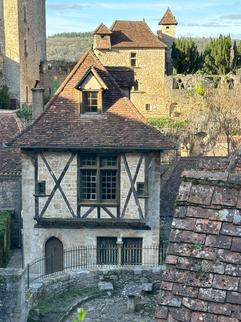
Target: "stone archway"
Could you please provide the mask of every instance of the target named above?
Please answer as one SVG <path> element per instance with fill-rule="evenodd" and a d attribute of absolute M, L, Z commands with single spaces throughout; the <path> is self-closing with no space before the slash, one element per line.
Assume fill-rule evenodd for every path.
<path fill-rule="evenodd" d="M 58 238 L 52 237 L 47 240 L 47 241 L 45 245 L 45 264 L 46 274 L 51 274 L 55 272 L 61 271 L 64 269 L 63 256 L 63 244 Z"/>

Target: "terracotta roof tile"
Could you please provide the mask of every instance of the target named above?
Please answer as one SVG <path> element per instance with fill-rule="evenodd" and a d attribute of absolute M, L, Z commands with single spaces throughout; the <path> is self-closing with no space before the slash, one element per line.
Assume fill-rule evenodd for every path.
<path fill-rule="evenodd" d="M 83 57 L 59 89 L 54 98 L 49 102 L 45 111 L 34 123 L 9 145 L 13 146 L 28 147 L 32 146 L 36 147 L 87 148 L 103 148 L 144 149 L 155 149 L 159 150 L 173 148 L 176 146 L 170 139 L 148 124 L 145 119 L 131 102 L 128 98 L 124 97 L 118 85 L 92 51 L 88 51 Z M 80 114 L 79 101 L 79 92 L 75 87 L 91 65 L 93 66 L 108 88 L 103 95 L 103 113 L 96 115 Z"/>
<path fill-rule="evenodd" d="M 21 166 L 20 151 L 19 149 L 7 148 L 7 149 L 3 147 L 3 143 L 11 139 L 16 135 L 20 133 L 21 129 L 22 129 L 20 121 L 17 117 L 15 113 L 2 111 L 0 113 L 0 175 L 18 175 L 21 170 Z"/>
<path fill-rule="evenodd" d="M 111 37 L 112 47 L 115 48 L 156 48 L 163 49 L 167 46 L 163 42 L 162 43 L 156 35 L 155 35 L 144 21 L 116 21 L 111 28 L 112 33 Z"/>
<path fill-rule="evenodd" d="M 164 15 L 159 23 L 159 25 L 176 25 L 178 24 L 176 19 L 171 10 L 169 9 L 171 8 L 168 8 Z"/>
<path fill-rule="evenodd" d="M 102 22 L 96 29 L 93 33 L 94 34 L 105 35 L 112 34 L 112 33 L 107 26 L 105 26 Z"/>

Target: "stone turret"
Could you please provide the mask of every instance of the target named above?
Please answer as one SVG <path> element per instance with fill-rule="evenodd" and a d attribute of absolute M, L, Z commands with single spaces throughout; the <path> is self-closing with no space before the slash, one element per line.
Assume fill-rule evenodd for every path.
<path fill-rule="evenodd" d="M 160 27 L 160 31 L 158 31 L 158 34 L 162 41 L 167 45 L 166 54 L 166 71 L 168 75 L 172 74 L 172 70 L 173 66 L 172 65 L 172 57 L 171 59 L 172 48 L 174 41 L 176 37 L 176 31 L 177 21 L 169 7 L 160 21 L 159 23 Z"/>
<path fill-rule="evenodd" d="M 94 32 L 94 36 L 93 47 L 94 50 L 98 49 L 105 50 L 111 50 L 111 36 L 112 32 L 110 31 L 108 27 L 106 27 L 102 22 Z"/>

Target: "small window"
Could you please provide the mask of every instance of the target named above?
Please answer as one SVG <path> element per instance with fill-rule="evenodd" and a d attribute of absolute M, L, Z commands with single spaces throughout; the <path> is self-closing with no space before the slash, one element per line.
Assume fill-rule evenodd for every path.
<path fill-rule="evenodd" d="M 166 30 L 169 30 L 170 28 L 170 26 L 166 26 Z"/>
<path fill-rule="evenodd" d="M 37 183 L 37 194 L 40 195 L 46 195 L 46 181 L 41 181 Z"/>
<path fill-rule="evenodd" d="M 138 80 L 135 80 L 133 86 L 134 91 L 138 91 L 139 89 L 139 84 Z"/>
<path fill-rule="evenodd" d="M 130 55 L 130 63 L 131 67 L 136 67 L 137 65 L 137 54 L 132 52 Z"/>
<path fill-rule="evenodd" d="M 24 4 L 23 9 L 23 20 L 26 24 L 27 20 L 27 16 L 26 7 Z"/>
<path fill-rule="evenodd" d="M 24 40 L 24 54 L 27 55 L 28 51 L 27 44 L 27 40 Z"/>
<path fill-rule="evenodd" d="M 140 197 L 145 197 L 147 196 L 146 187 L 145 183 L 143 182 L 137 182 L 137 196 Z"/>
<path fill-rule="evenodd" d="M 98 98 L 98 92 L 96 91 L 84 91 L 83 94 L 83 113 L 97 113 L 99 109 Z"/>
<path fill-rule="evenodd" d="M 146 104 L 145 107 L 146 111 L 149 111 L 147 112 L 151 111 L 151 105 L 150 104 Z"/>

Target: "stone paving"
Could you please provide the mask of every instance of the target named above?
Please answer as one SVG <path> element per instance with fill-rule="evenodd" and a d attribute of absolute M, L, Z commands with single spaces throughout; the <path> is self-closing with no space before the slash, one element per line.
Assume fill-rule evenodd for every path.
<path fill-rule="evenodd" d="M 135 313 L 129 313 L 127 309 L 127 297 L 120 295 L 116 295 L 112 297 L 103 297 L 92 300 L 81 305 L 87 312 L 87 314 L 85 322 L 114 322 L 118 321 L 125 322 L 154 322 L 155 301 L 154 296 L 147 296 L 140 298 L 137 302 L 137 307 Z M 72 316 L 68 318 L 65 322 L 72 322 L 74 317 L 76 318 L 76 312 L 74 312 Z"/>

